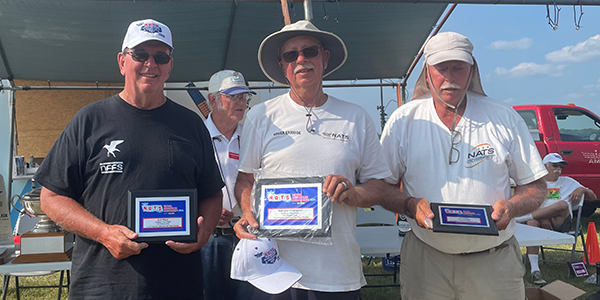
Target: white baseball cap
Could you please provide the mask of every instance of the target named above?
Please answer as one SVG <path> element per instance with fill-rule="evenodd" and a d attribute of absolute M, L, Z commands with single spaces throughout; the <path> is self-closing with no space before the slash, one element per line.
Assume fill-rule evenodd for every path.
<path fill-rule="evenodd" d="M 231 70 L 222 70 L 212 75 L 209 81 L 209 88 L 208 92 L 212 94 L 218 92 L 223 93 L 229 95 L 234 95 L 242 93 L 251 93 L 255 95 L 257 94 L 247 87 L 242 73 Z"/>
<path fill-rule="evenodd" d="M 296 269 L 280 258 L 278 246 L 270 239 L 262 238 L 257 238 L 256 240 L 242 239 L 237 245 L 233 254 L 231 272 L 231 278 L 238 280 L 247 281 L 259 289 L 270 294 L 278 294 L 290 288 L 291 286 L 302 278 L 302 274 Z"/>
<path fill-rule="evenodd" d="M 472 65 L 474 63 L 472 54 L 474 47 L 470 40 L 466 37 L 456 32 L 443 32 L 432 37 L 427 43 L 423 51 L 427 64 L 431 66 L 436 65 L 443 62 L 457 60 L 466 62 Z"/>
<path fill-rule="evenodd" d="M 121 52 L 127 48 L 131 49 L 140 44 L 147 41 L 154 40 L 162 42 L 169 46 L 172 52 L 173 50 L 171 30 L 164 24 L 155 20 L 149 19 L 134 21 L 129 26 L 123 42 L 122 48 Z"/>
<path fill-rule="evenodd" d="M 568 163 L 564 160 L 563 160 L 562 156 L 557 153 L 548 153 L 543 159 L 543 164 L 554 163 L 563 163 L 564 165 L 568 165 Z"/>

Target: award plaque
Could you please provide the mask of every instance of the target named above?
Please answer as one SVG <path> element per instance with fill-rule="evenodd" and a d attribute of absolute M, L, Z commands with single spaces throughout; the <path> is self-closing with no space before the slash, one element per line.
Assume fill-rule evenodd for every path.
<path fill-rule="evenodd" d="M 197 220 L 198 216 L 197 195 L 195 189 L 183 189 L 179 190 L 137 190 L 128 192 L 128 228 L 138 234 L 137 242 L 161 243 L 170 240 L 178 242 L 197 242 Z"/>
<path fill-rule="evenodd" d="M 457 204 L 441 203 L 431 203 L 431 208 L 435 216 L 433 220 L 433 232 L 455 233 L 498 236 L 499 235 L 496 223 L 491 217 L 491 206 L 487 205 Z"/>
<path fill-rule="evenodd" d="M 259 179 L 256 184 L 254 205 L 261 236 L 270 237 L 331 237 L 330 231 L 332 210 L 330 200 L 323 191 L 324 177 L 310 177 L 302 178 Z"/>

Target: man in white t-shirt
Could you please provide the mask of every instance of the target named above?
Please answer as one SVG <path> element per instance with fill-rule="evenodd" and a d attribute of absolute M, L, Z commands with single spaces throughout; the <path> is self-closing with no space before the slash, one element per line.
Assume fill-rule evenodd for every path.
<path fill-rule="evenodd" d="M 522 277 L 525 271 L 521 258 L 520 248 L 514 236 L 516 229 L 514 218 L 533 211 L 543 202 L 546 187 L 543 177 L 546 172 L 536 147 L 522 118 L 510 107 L 486 96 L 481 85 L 477 64 L 472 54 L 473 46 L 469 39 L 457 33 L 445 32 L 432 37 L 424 47 L 424 66 L 416 85 L 412 101 L 402 106 L 391 115 L 382 133 L 381 140 L 385 157 L 393 175 L 385 180 L 392 184 L 403 183 L 404 194 L 397 193 L 395 197 L 386 197 L 382 204 L 384 208 L 407 215 L 412 230 L 405 236 L 401 250 L 401 291 L 403 299 L 419 300 L 454 299 L 525 299 Z M 432 232 L 433 213 L 429 204 L 434 202 L 439 203 L 479 204 L 492 206 L 492 218 L 499 229 L 499 236 Z M 515 195 L 511 197 L 509 181 L 511 177 L 517 184 Z"/>
<path fill-rule="evenodd" d="M 207 118 L 205 124 L 210 134 L 215 154 L 215 159 L 218 165 L 220 173 L 225 185 L 222 189 L 223 198 L 222 203 L 222 212 L 217 226 L 208 242 L 201 248 L 204 277 L 204 296 L 206 300 L 231 299 L 246 299 L 251 288 L 247 283 L 231 279 L 230 273 L 233 250 L 238 241 L 232 226 L 243 215 L 234 195 L 234 189 L 239 164 L 240 146 L 240 137 L 242 130 L 242 125 L 238 123 L 243 119 L 251 94 L 257 94 L 248 88 L 242 74 L 232 70 L 222 70 L 212 75 L 209 82 L 208 98 L 211 112 Z"/>
<path fill-rule="evenodd" d="M 544 157 L 543 162 L 549 173 L 544 177 L 547 184 L 547 194 L 546 199 L 539 208 L 530 214 L 517 218 L 517 222 L 525 223 L 528 225 L 566 233 L 572 229 L 572 210 L 581 204 L 582 199 L 585 195 L 585 200 L 596 200 L 596 195 L 592 190 L 583 186 L 575 180 L 566 176 L 561 176 L 562 170 L 568 163 L 557 153 L 550 153 Z M 544 285 L 548 282 L 544 280 L 539 268 L 538 261 L 539 246 L 527 247 L 527 252 L 531 267 L 531 280 L 534 285 Z"/>
<path fill-rule="evenodd" d="M 322 78 L 341 67 L 347 57 L 347 50 L 342 40 L 335 34 L 320 30 L 308 21 L 303 20 L 286 26 L 281 30 L 265 38 L 258 51 L 259 64 L 266 76 L 276 83 L 290 86 L 290 92 L 252 107 L 244 124 L 239 173 L 235 189 L 236 197 L 240 199 L 244 214 L 234 227 L 240 238 L 257 238 L 246 231 L 246 226 L 259 227 L 252 213 L 250 197 L 255 170 L 260 169 L 265 172 L 284 174 L 289 174 L 293 177 L 326 176 L 323 189 L 333 199 L 332 246 L 285 240 L 277 240 L 281 258 L 301 272 L 304 277 L 282 294 L 270 295 L 255 289 L 253 299 L 318 299 L 355 300 L 360 297 L 360 289 L 366 282 L 363 275 L 359 248 L 356 237 L 356 222 L 357 206 L 369 207 L 377 203 L 387 185 L 383 179 L 390 176 L 389 168 L 381 158 L 383 154 L 379 145 L 373 121 L 361 107 L 335 98 L 324 93 L 322 87 Z"/>

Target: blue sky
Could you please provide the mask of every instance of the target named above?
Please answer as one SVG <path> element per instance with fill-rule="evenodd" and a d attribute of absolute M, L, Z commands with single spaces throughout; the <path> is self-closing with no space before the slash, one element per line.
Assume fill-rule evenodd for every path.
<path fill-rule="evenodd" d="M 510 105 L 533 104 L 561 104 L 572 103 L 586 108 L 600 116 L 600 6 L 584 6 L 579 31 L 575 27 L 573 6 L 560 6 L 558 26 L 556 31 L 551 28 L 546 17 L 546 6 L 538 5 L 485 5 L 459 4 L 440 31 L 456 31 L 468 37 L 475 46 L 474 55 L 478 62 L 485 92 L 491 97 Z M 379 88 L 326 89 L 326 92 L 347 101 L 356 103 L 364 107 L 374 120 L 376 126 L 380 132 L 379 111 L 375 108 L 381 103 Z M 392 100 L 396 100 L 396 91 L 389 87 L 384 89 L 384 105 L 388 104 L 386 112 L 389 116 L 397 106 Z M 410 98 L 416 80 L 422 68 L 422 59 L 410 77 L 407 86 Z M 577 19 L 581 10 L 577 6 Z"/>

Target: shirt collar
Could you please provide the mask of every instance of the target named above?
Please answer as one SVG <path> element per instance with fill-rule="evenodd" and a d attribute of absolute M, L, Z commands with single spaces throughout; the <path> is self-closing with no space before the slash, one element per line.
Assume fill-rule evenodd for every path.
<path fill-rule="evenodd" d="M 211 138 L 219 137 L 223 137 L 224 139 L 224 135 L 218 130 L 216 126 L 212 120 L 212 113 L 210 113 L 205 121 L 205 125 L 207 128 L 210 134 Z M 232 137 L 232 141 L 236 138 L 240 139 L 239 138 L 241 134 L 242 128 L 241 124 L 238 123 L 237 127 Z"/>

